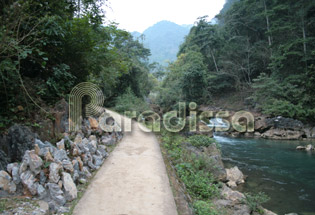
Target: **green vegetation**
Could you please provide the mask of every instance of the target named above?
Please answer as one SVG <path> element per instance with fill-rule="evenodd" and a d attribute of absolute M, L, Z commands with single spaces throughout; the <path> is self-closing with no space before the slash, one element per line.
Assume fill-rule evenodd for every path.
<path fill-rule="evenodd" d="M 39 206 L 37 201 L 33 201 L 33 200 L 29 198 L 19 197 L 13 197 L 11 198 L 0 198 L 0 213 L 2 213 L 5 211 L 9 211 L 16 208 L 23 206 L 24 210 L 25 213 L 29 213 L 30 214 L 35 209 L 33 208 L 38 208 Z"/>
<path fill-rule="evenodd" d="M 147 103 L 142 99 L 136 96 L 135 95 L 129 87 L 125 93 L 117 97 L 116 103 L 115 110 L 120 113 L 124 115 L 125 111 L 131 111 L 129 112 L 136 111 L 137 113 L 137 115 L 145 111 L 150 110 L 150 109 Z"/>
<path fill-rule="evenodd" d="M 161 136 L 162 146 L 166 149 L 169 156 L 175 168 L 178 175 L 181 180 L 185 185 L 188 193 L 193 199 L 193 205 L 195 213 L 199 215 L 215 215 L 219 213 L 212 204 L 211 200 L 219 195 L 219 184 L 215 181 L 211 172 L 212 163 L 207 160 L 207 157 L 198 157 L 190 153 L 184 148 L 182 144 L 186 141 L 190 141 L 204 144 L 212 139 L 204 136 L 204 138 L 200 135 L 194 137 L 186 138 L 177 133 L 172 133 L 162 129 Z"/>
<path fill-rule="evenodd" d="M 250 98 L 254 101 L 253 105 L 257 108 L 261 108 L 263 112 L 272 116 L 280 115 L 294 118 L 309 122 L 315 120 L 315 101 L 314 97 L 315 81 L 315 51 L 315 2 L 310 0 L 287 1 L 269 0 L 254 1 L 250 0 L 228 0 L 220 13 L 216 17 L 216 25 L 209 21 L 207 17 L 200 17 L 197 21 L 196 25 L 192 27 L 177 55 L 177 60 L 169 66 L 161 84 L 157 101 L 166 111 L 180 101 L 193 102 L 200 104 L 209 104 L 217 98 L 236 92 L 250 92 Z"/>
<path fill-rule="evenodd" d="M 190 137 L 189 136 L 188 141 L 189 143 L 196 147 L 207 147 L 212 143 L 215 141 L 211 138 L 207 136 L 203 135 L 195 135 Z"/>
<path fill-rule="evenodd" d="M 209 202 L 198 200 L 199 201 L 195 201 L 193 205 L 194 211 L 196 215 L 216 215 L 221 214 L 212 206 L 213 205 Z"/>
<path fill-rule="evenodd" d="M 244 203 L 246 203 L 249 207 L 251 211 L 251 213 L 258 212 L 260 214 L 264 214 L 264 212 L 262 208 L 262 204 L 270 200 L 270 199 L 265 193 L 261 192 L 257 193 L 259 194 L 253 194 L 245 193 L 245 196 Z"/>
<path fill-rule="evenodd" d="M 27 1 L 17 0 L 5 0 L 0 3 L 0 94 L 1 98 L 0 105 L 0 128 L 4 129 L 14 122 L 25 123 L 33 120 L 40 109 L 44 114 L 50 106 L 62 98 L 67 98 L 70 91 L 76 84 L 86 81 L 95 83 L 102 89 L 105 96 L 106 107 L 115 105 L 116 98 L 126 93 L 130 89 L 134 96 L 141 100 L 148 94 L 151 88 L 149 77 L 149 70 L 148 57 L 151 53 L 139 41 L 135 40 L 128 32 L 121 30 L 114 24 L 102 25 L 105 19 L 102 1 L 98 0 L 78 1 L 45 1 L 31 0 Z"/>

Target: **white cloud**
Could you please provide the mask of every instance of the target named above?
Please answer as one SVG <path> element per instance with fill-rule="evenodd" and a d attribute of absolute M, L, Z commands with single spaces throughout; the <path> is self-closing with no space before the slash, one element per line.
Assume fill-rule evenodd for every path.
<path fill-rule="evenodd" d="M 119 27 L 132 32 L 133 31 L 143 32 L 145 29 L 162 20 L 166 20 L 174 22 L 178 24 L 193 24 L 198 17 L 202 16 L 207 15 L 212 19 L 222 8 L 225 0 L 193 0 L 195 1 L 179 0 L 110 0 L 109 4 L 110 8 L 106 8 L 106 13 L 107 19 L 119 23 Z"/>

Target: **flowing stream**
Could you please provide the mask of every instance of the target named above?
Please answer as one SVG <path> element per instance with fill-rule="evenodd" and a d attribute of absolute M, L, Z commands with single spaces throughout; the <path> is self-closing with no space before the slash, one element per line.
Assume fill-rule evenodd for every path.
<path fill-rule="evenodd" d="M 234 167 L 236 164 L 247 177 L 245 184 L 239 186 L 237 189 L 242 192 L 252 192 L 256 193 L 261 191 L 266 193 L 272 199 L 263 205 L 264 207 L 277 213 L 280 215 L 288 213 L 294 212 L 300 215 L 315 215 L 315 153 L 295 150 L 296 146 L 301 145 L 306 145 L 311 143 L 306 141 L 285 141 L 258 139 L 244 139 L 215 136 L 216 141 L 220 144 L 223 158 L 226 168 Z"/>

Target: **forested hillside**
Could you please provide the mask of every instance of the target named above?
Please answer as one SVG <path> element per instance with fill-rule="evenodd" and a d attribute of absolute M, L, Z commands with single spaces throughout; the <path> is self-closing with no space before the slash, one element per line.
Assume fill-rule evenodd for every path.
<path fill-rule="evenodd" d="M 228 93 L 232 93 L 246 91 L 250 92 L 249 100 L 256 109 L 261 109 L 265 113 L 275 116 L 280 115 L 299 119 L 308 122 L 315 119 L 315 2 L 311 0 L 299 1 L 261 0 L 257 1 L 249 0 L 228 0 L 221 13 L 217 15 L 217 24 L 211 24 L 207 17 L 200 17 L 181 46 L 175 62 L 169 66 L 169 71 L 163 81 L 158 100 L 159 104 L 164 107 L 171 107 L 181 100 L 194 101 L 200 104 L 211 104 L 214 97 L 223 96 Z"/>
<path fill-rule="evenodd" d="M 62 98 L 66 98 L 73 86 L 81 82 L 88 81 L 98 84 L 102 89 L 106 98 L 106 107 L 122 100 L 125 94 L 139 105 L 143 104 L 141 99 L 136 100 L 148 94 L 151 87 L 148 74 L 148 58 L 150 51 L 137 41 L 127 32 L 119 29 L 114 25 L 104 26 L 105 14 L 102 8 L 106 8 L 100 0 L 76 1 L 61 1 L 57 0 L 47 1 L 30 0 L 26 1 L 18 0 L 5 0 L 0 2 L 0 72 L 1 76 L 0 93 L 0 128 L 4 128 L 15 122 L 21 123 L 34 120 L 34 115 L 40 111 L 44 114 L 48 112 L 49 106 Z"/>
<path fill-rule="evenodd" d="M 172 22 L 168 21 L 161 21 L 146 29 L 143 33 L 143 42 L 145 47 L 150 49 L 152 54 L 149 58 L 151 63 L 156 62 L 163 65 L 167 65 L 167 61 L 168 62 L 176 60 L 176 55 L 179 49 L 180 44 L 184 42 L 184 37 L 188 34 L 191 27 L 191 25 L 184 25 L 182 26 Z M 135 37 L 139 37 L 140 33 L 136 32 L 132 32 Z"/>

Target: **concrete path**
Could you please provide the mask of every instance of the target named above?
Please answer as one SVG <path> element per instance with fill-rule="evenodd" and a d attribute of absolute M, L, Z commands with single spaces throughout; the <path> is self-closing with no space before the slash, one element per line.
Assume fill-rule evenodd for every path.
<path fill-rule="evenodd" d="M 97 173 L 87 190 L 77 205 L 74 210 L 74 215 L 177 215 L 176 207 L 166 170 L 157 139 L 153 133 L 146 133 L 139 128 L 138 123 L 134 122 L 132 125 L 132 132 L 127 132 L 122 140 L 109 157 Z"/>

